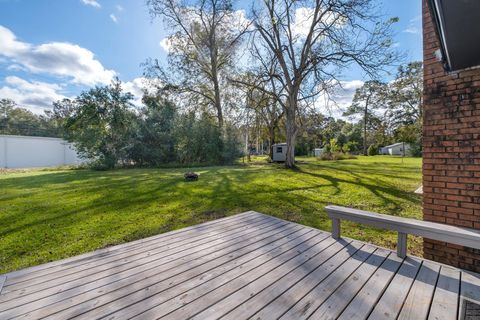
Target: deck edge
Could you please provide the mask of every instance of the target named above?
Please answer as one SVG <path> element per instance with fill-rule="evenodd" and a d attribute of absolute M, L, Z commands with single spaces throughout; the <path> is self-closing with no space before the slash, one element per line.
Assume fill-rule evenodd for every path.
<path fill-rule="evenodd" d="M 87 258 L 92 256 L 95 254 L 106 253 L 114 250 L 127 244 L 141 243 L 146 241 L 150 241 L 157 237 L 164 236 L 180 231 L 185 231 L 203 225 L 207 225 L 231 218 L 251 214 L 260 214 L 265 216 L 269 216 L 250 210 L 238 213 L 228 216 L 216 219 L 193 225 L 178 229 L 168 231 L 163 233 L 159 233 L 154 235 L 118 244 L 101 248 L 91 251 L 72 256 L 57 260 L 50 261 L 48 262 L 19 269 L 4 273 L 0 273 L 0 284 L 1 284 L 1 277 L 5 277 L 9 275 L 14 276 L 21 275 L 32 271 L 36 271 L 40 267 L 61 265 L 62 264 L 72 262 L 81 259 Z M 0 285 L 0 294 L 2 289 L 3 285 Z"/>
<path fill-rule="evenodd" d="M 6 281 L 6 278 L 8 278 L 4 275 L 0 275 L 0 295 L 2 291 L 2 289 Z"/>

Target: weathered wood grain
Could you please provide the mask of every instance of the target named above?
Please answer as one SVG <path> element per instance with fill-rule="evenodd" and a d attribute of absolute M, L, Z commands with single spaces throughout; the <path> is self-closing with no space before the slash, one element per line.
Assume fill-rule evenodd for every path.
<path fill-rule="evenodd" d="M 400 258 L 394 252 L 348 239 L 335 239 L 325 232 L 254 212 L 242 214 L 63 260 L 7 274 L 0 276 L 0 319 L 92 319 L 97 318 L 120 319 L 174 319 L 185 318 L 264 319 L 423 319 L 450 320 L 462 315 L 466 302 L 480 303 L 480 275 L 414 257 Z"/>

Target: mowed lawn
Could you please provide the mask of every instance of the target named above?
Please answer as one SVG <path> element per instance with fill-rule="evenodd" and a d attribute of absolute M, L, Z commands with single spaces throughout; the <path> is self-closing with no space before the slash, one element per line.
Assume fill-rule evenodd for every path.
<path fill-rule="evenodd" d="M 200 223 L 209 220 L 250 210 L 257 211 L 324 230 L 330 230 L 330 221 L 324 211 L 326 205 L 335 204 L 399 216 L 421 219 L 421 197 L 413 192 L 421 183 L 421 159 L 377 156 L 331 162 L 321 161 L 311 158 L 302 159 L 298 170 L 286 170 L 280 165 L 267 163 L 259 160 L 249 165 L 206 167 L 190 169 L 201 174 L 198 182 L 184 182 L 183 175 L 188 169 L 125 169 L 109 171 L 73 170 L 38 170 L 0 173 L 0 273 L 6 272 L 63 258 L 105 247 Z M 343 235 L 394 249 L 397 234 L 347 222 L 343 228 Z M 409 243 L 409 251 L 414 254 L 421 254 L 421 241 L 413 238 Z"/>

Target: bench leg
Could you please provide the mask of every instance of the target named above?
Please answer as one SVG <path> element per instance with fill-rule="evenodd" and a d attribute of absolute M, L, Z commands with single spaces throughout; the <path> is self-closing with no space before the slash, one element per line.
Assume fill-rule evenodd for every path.
<path fill-rule="evenodd" d="M 397 255 L 401 258 L 405 258 L 407 255 L 407 235 L 408 234 L 399 232 L 398 234 L 397 249 Z"/>
<path fill-rule="evenodd" d="M 340 220 L 338 219 L 332 219 L 332 237 L 335 239 L 339 239 L 340 237 Z"/>

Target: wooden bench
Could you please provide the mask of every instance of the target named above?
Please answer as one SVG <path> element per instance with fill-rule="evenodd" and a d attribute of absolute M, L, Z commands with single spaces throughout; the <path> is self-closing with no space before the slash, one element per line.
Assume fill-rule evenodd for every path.
<path fill-rule="evenodd" d="M 332 237 L 336 239 L 340 238 L 341 219 L 369 225 L 379 228 L 398 231 L 397 255 L 402 258 L 406 257 L 407 251 L 407 235 L 409 234 L 427 238 L 477 249 L 480 249 L 480 231 L 472 229 L 459 227 L 438 223 L 399 217 L 381 214 L 333 205 L 330 205 L 325 208 L 328 215 L 332 220 Z"/>

